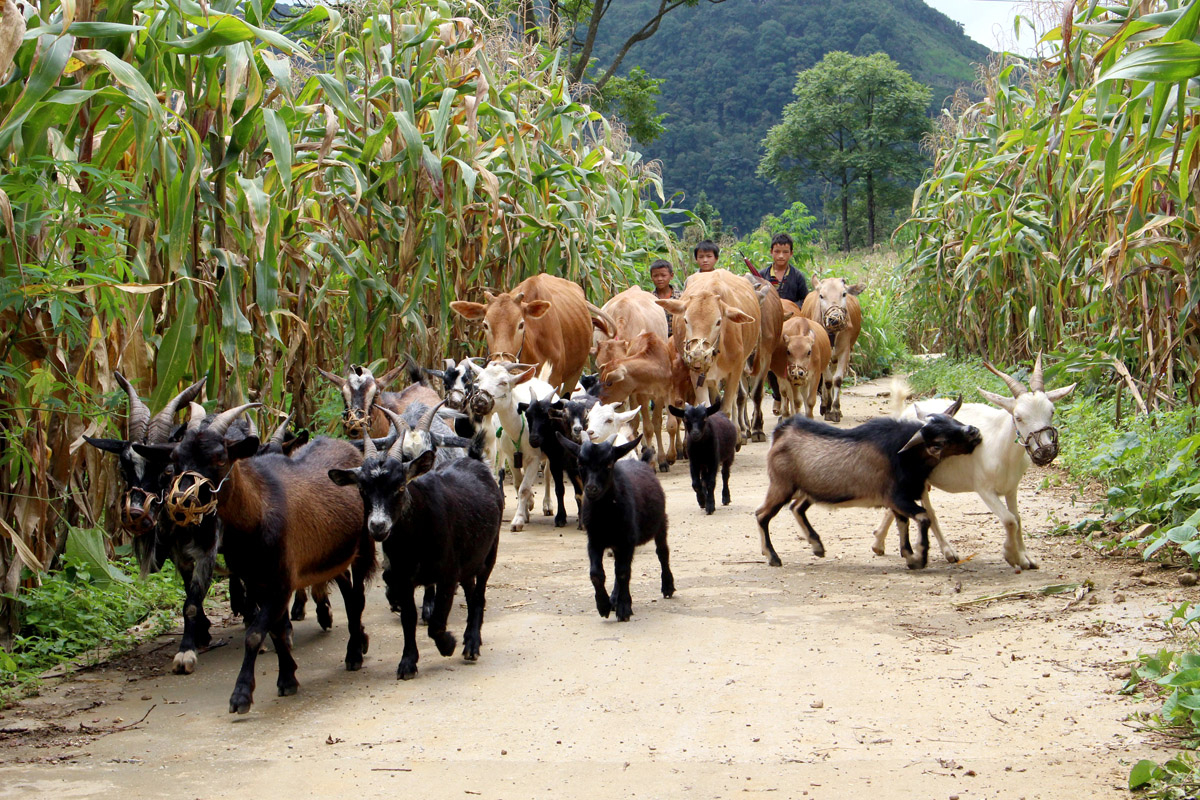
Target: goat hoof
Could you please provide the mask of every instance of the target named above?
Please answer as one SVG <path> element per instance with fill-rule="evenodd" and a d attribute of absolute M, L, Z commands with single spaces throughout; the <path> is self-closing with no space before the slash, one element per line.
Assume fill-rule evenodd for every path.
<path fill-rule="evenodd" d="M 659 472 L 664 473 L 668 473 L 670 470 L 670 464 L 664 461 L 659 463 L 658 468 Z"/>
<path fill-rule="evenodd" d="M 672 598 L 676 590 L 673 582 L 673 578 L 669 577 L 663 580 L 662 589 L 663 598 Z"/>
<path fill-rule="evenodd" d="M 782 563 L 781 559 L 777 555 L 773 555 L 769 557 L 768 565 L 774 567 L 781 567 Z"/>
<path fill-rule="evenodd" d="M 193 650 L 179 652 L 175 656 L 173 662 L 173 672 L 176 674 L 193 674 L 197 660 L 197 653 Z"/>
<path fill-rule="evenodd" d="M 560 517 L 556 516 L 554 523 L 554 527 L 558 528 L 565 527 L 567 523 L 567 519 L 565 514 Z"/>
<path fill-rule="evenodd" d="M 360 671 L 363 665 L 363 661 L 360 656 L 356 659 L 347 658 L 345 662 L 347 672 L 348 671 Z"/>
<path fill-rule="evenodd" d="M 610 615 L 612 610 L 612 605 L 609 599 L 605 597 L 606 598 L 597 597 L 597 610 L 600 616 L 607 619 Z"/>
<path fill-rule="evenodd" d="M 511 523 L 510 530 L 514 532 L 518 532 L 522 531 L 524 527 L 524 521 L 519 522 L 515 520 Z"/>
<path fill-rule="evenodd" d="M 943 553 L 945 560 L 949 563 L 958 563 L 959 559 L 957 555 L 956 551 L 951 548 L 947 548 Z"/>
<path fill-rule="evenodd" d="M 452 656 L 456 648 L 457 641 L 454 635 L 447 631 L 434 639 L 435 643 L 440 654 L 444 657 Z"/>
<path fill-rule="evenodd" d="M 722 499 L 722 505 L 727 506 L 731 504 L 731 498 L 729 494 L 723 494 Z"/>
<path fill-rule="evenodd" d="M 245 714 L 248 713 L 252 705 L 252 698 L 244 695 L 240 695 L 236 693 L 231 697 L 229 707 L 229 713 Z"/>
<path fill-rule="evenodd" d="M 397 678 L 401 680 L 411 680 L 417 675 L 418 669 L 417 664 L 402 660 L 399 665 L 397 671 Z"/>
<path fill-rule="evenodd" d="M 618 622 L 626 622 L 632 617 L 632 610 L 631 603 L 619 604 L 615 609 Z"/>
<path fill-rule="evenodd" d="M 877 546 L 872 546 L 871 551 L 877 556 L 885 556 L 885 548 Z M 949 558 L 946 560 L 950 560 Z"/>
<path fill-rule="evenodd" d="M 299 684 L 294 678 L 288 682 L 280 682 L 278 685 L 278 693 L 280 697 L 291 696 L 298 694 Z"/>
<path fill-rule="evenodd" d="M 290 619 L 293 621 L 303 621 L 306 617 L 306 610 L 304 605 L 294 605 L 291 610 L 290 615 Z"/>
<path fill-rule="evenodd" d="M 369 637 L 365 631 L 361 633 L 362 640 L 361 651 L 363 655 L 367 654 L 369 647 Z"/>

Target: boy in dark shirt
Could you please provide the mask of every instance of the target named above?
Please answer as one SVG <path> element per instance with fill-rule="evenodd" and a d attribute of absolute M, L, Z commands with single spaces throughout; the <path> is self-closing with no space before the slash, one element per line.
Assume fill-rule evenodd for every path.
<path fill-rule="evenodd" d="M 710 240 L 704 240 L 694 247 L 693 254 L 698 272 L 710 272 L 714 270 L 719 257 L 720 250 L 718 246 Z"/>
<path fill-rule="evenodd" d="M 771 267 L 764 272 L 764 276 L 777 290 L 781 299 L 789 300 L 801 307 L 808 292 L 807 282 L 804 275 L 789 263 L 793 252 L 793 240 L 787 233 L 780 233 L 773 236 L 770 250 L 772 261 Z"/>

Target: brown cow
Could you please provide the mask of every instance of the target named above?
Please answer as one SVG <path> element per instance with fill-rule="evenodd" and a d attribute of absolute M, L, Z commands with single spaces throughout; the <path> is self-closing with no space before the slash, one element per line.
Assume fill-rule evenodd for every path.
<path fill-rule="evenodd" d="M 670 404 L 679 407 L 696 404 L 695 384 L 692 380 L 690 371 L 681 356 L 673 334 L 667 343 L 672 372 L 672 384 Z M 684 431 L 679 419 L 673 415 L 667 415 L 667 432 L 669 444 L 667 455 L 668 463 L 673 464 L 681 454 L 686 460 L 686 449 L 682 440 Z"/>
<path fill-rule="evenodd" d="M 777 379 L 784 404 L 783 412 L 787 415 L 799 413 L 801 399 L 804 406 L 804 414 L 813 419 L 821 379 L 830 360 L 831 348 L 828 336 L 822 326 L 802 316 L 793 316 L 784 322 L 779 346 L 775 350 L 771 368 Z"/>
<path fill-rule="evenodd" d="M 647 331 L 655 333 L 664 343 L 670 334 L 667 328 L 665 312 L 655 304 L 655 295 L 638 287 L 634 286 L 623 291 L 604 304 L 601 310 L 614 320 L 616 329 L 613 335 L 615 339 L 631 342 L 640 334 Z"/>
<path fill-rule="evenodd" d="M 840 407 L 840 393 L 844 377 L 847 371 L 852 350 L 861 330 L 862 312 L 856 296 L 865 288 L 859 284 L 848 286 L 842 278 L 814 279 L 812 287 L 802 306 L 802 314 L 809 319 L 822 324 L 831 341 L 832 354 L 823 376 L 820 389 L 821 399 L 821 412 L 825 420 L 838 423 L 842 418 Z"/>
<path fill-rule="evenodd" d="M 550 364 L 549 384 L 569 390 L 575 387 L 589 357 L 594 317 L 611 333 L 615 326 L 607 315 L 586 300 L 582 288 L 573 282 L 544 273 L 524 280 L 511 291 L 495 295 L 485 291 L 486 303 L 455 301 L 449 305 L 455 312 L 469 320 L 482 320 L 491 360 L 499 359 L 536 365 L 539 369 L 546 364 Z"/>
<path fill-rule="evenodd" d="M 639 335 L 631 344 L 627 356 L 615 359 L 605 365 L 600 374 L 600 403 L 626 402 L 627 409 L 640 404 L 643 435 L 648 442 L 650 431 L 654 432 L 657 447 L 654 458 L 659 471 L 668 471 L 669 466 L 662 443 L 662 418 L 664 410 L 669 404 L 672 391 L 672 372 L 670 352 L 665 341 L 654 333 L 647 331 Z"/>
<path fill-rule="evenodd" d="M 747 360 L 758 345 L 760 334 L 760 309 L 757 295 L 747 281 L 722 268 L 709 272 L 692 274 L 688 280 L 682 296 L 674 300 L 656 300 L 657 304 L 673 315 L 673 334 L 677 343 L 683 342 L 681 354 L 691 373 L 690 378 L 696 387 L 697 402 L 709 405 L 711 394 L 720 394 L 722 411 L 731 419 L 735 419 L 733 408 L 738 398 L 738 390 Z M 738 432 L 743 442 L 749 432 L 743 429 Z"/>
<path fill-rule="evenodd" d="M 404 370 L 405 365 L 396 367 L 376 379 L 369 367 L 351 364 L 344 377 L 318 368 L 320 374 L 338 386 L 342 393 L 344 402 L 343 422 L 345 434 L 352 439 L 361 439 L 369 418 L 372 437 L 379 438 L 387 436 L 392 424 L 379 408 L 384 407 L 400 415 L 412 402 L 421 402 L 432 408 L 442 400 L 435 390 L 421 382 L 421 373 L 410 371 L 413 383 L 398 393 L 382 390 Z"/>
<path fill-rule="evenodd" d="M 774 354 L 781 341 L 784 312 L 781 299 L 777 291 L 768 281 L 752 276 L 746 276 L 757 294 L 761 311 L 760 324 L 760 341 L 750 368 L 750 397 L 754 410 L 754 415 L 750 427 L 752 440 L 757 442 L 766 441 L 766 436 L 763 430 L 763 416 L 761 407 L 764 385 L 771 368 Z"/>

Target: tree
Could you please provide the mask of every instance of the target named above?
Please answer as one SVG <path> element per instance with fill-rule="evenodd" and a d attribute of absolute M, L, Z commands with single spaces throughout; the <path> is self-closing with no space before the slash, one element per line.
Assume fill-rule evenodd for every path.
<path fill-rule="evenodd" d="M 858 57 L 842 52 L 832 52 L 811 69 L 799 73 L 793 92 L 797 99 L 784 108 L 782 123 L 772 127 L 762 144 L 766 152 L 759 165 L 758 173 L 779 186 L 790 200 L 799 199 L 802 189 L 816 177 L 837 189 L 840 208 L 842 249 L 849 250 L 851 189 L 861 182 L 866 193 L 867 245 L 873 247 L 876 236 L 877 201 L 882 187 L 909 183 L 917 177 L 924 160 L 917 147 L 921 136 L 932 128 L 926 113 L 931 90 L 915 81 L 884 53 Z"/>

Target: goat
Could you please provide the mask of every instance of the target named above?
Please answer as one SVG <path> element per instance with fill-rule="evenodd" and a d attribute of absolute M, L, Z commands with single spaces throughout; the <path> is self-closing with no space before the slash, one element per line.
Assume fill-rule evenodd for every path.
<path fill-rule="evenodd" d="M 665 511 L 665 495 L 654 470 L 649 463 L 649 450 L 640 460 L 620 461 L 637 447 L 642 437 L 617 446 L 605 442 L 577 444 L 561 434 L 557 435 L 562 446 L 577 458 L 584 487 L 584 503 L 581 514 L 587 534 L 591 577 L 598 613 L 606 619 L 614 610 L 619 621 L 628 621 L 633 612 L 629 586 L 632 560 L 635 547 L 654 540 L 661 567 L 661 590 L 664 598 L 671 598 L 675 591 L 674 579 L 669 566 L 668 521 Z M 613 551 L 615 579 L 611 596 L 607 593 L 603 559 L 605 550 Z"/>
<path fill-rule="evenodd" d="M 125 439 L 98 439 L 84 436 L 85 442 L 100 450 L 116 454 L 126 485 L 119 508 L 121 526 L 134 535 L 133 546 L 142 578 L 160 570 L 168 558 L 175 564 L 184 584 L 185 596 L 183 617 L 184 626 L 179 648 L 173 659 L 173 671 L 178 674 L 191 674 L 195 668 L 198 650 L 211 644 L 210 622 L 204 612 L 203 603 L 211 583 L 220 536 L 219 528 L 214 519 L 188 529 L 176 526 L 159 511 L 169 459 L 157 451 L 146 456 L 134 448 L 139 445 L 164 445 L 172 437 L 177 410 L 192 402 L 204 386 L 207 378 L 202 378 L 181 391 L 154 417 L 125 377 L 116 371 L 115 378 L 128 397 L 129 408 Z"/>
<path fill-rule="evenodd" d="M 585 394 L 581 399 L 572 399 L 567 401 L 565 407 L 571 438 L 578 443 L 586 441 L 586 430 L 588 423 L 588 415 L 592 408 L 599 402 L 597 398 Z"/>
<path fill-rule="evenodd" d="M 320 374 L 338 386 L 342 393 L 344 402 L 343 421 L 345 434 L 352 439 L 360 439 L 368 428 L 374 437 L 384 437 L 390 429 L 390 423 L 382 413 L 373 413 L 376 409 L 387 408 L 401 414 L 410 402 L 419 401 L 431 406 L 437 404 L 441 399 L 433 389 L 424 384 L 421 369 L 411 364 L 397 366 L 377 380 L 368 367 L 352 364 L 344 377 L 318 368 Z M 399 393 L 383 391 L 382 387 L 386 386 L 406 368 L 412 384 Z"/>
<path fill-rule="evenodd" d="M 478 359 L 466 358 L 456 363 L 453 358 L 445 358 L 443 370 L 423 368 L 423 373 L 429 376 L 438 378 L 442 382 L 446 407 L 464 414 L 453 421 L 456 434 L 471 439 L 481 430 L 487 430 L 491 427 L 483 423 L 482 419 L 471 412 L 469 401 L 475 389 L 475 378 L 482 368 L 475 363 Z"/>
<path fill-rule="evenodd" d="M 585 433 L 588 441 L 595 443 L 607 441 L 616 437 L 615 444 L 625 444 L 634 437 L 629 423 L 636 418 L 640 410 L 640 406 L 625 412 L 617 411 L 617 404 L 596 403 L 588 412 Z"/>
<path fill-rule="evenodd" d="M 1001 408 L 997 409 L 983 404 L 965 404 L 959 413 L 958 418 L 979 427 L 983 438 L 980 446 L 972 453 L 945 459 L 930 475 L 928 484 L 951 493 L 976 492 L 1004 527 L 1006 536 L 1003 550 L 1004 560 L 1018 571 L 1039 568 L 1026 552 L 1017 501 L 1019 483 L 1031 463 L 1042 467 L 1054 460 L 1058 452 L 1058 432 L 1053 425 L 1054 403 L 1070 395 L 1076 384 L 1045 391 L 1041 357 L 1039 353 L 1027 388 L 1019 381 L 985 362 L 985 366 L 1004 380 L 1014 397 L 1009 398 L 979 389 L 981 395 Z M 945 540 L 930 502 L 927 485 L 921 500 L 946 561 L 958 562 L 957 552 Z M 903 412 L 901 419 L 915 418 L 919 410 L 927 414 L 943 408 L 948 401 L 932 400 L 908 406 Z M 880 556 L 884 553 L 884 541 L 893 517 L 887 513 L 876 530 L 873 551 Z M 900 386 L 893 385 L 893 405 L 902 405 L 905 393 Z"/>
<path fill-rule="evenodd" d="M 720 412 L 720 403 L 715 403 L 706 407 L 689 405 L 682 409 L 674 406 L 669 407 L 670 414 L 680 419 L 686 430 L 686 444 L 693 487 L 699 505 L 708 515 L 715 512 L 715 489 L 718 467 L 722 478 L 722 505 L 730 505 L 729 476 L 737 447 L 737 429 L 729 419 Z"/>
<path fill-rule="evenodd" d="M 289 598 L 295 590 L 336 579 L 345 602 L 349 631 L 345 663 L 348 670 L 360 669 L 369 641 L 362 624 L 365 583 L 375 567 L 375 549 L 363 526 L 361 502 L 353 490 L 332 485 L 327 478 L 328 469 L 359 466 L 364 456 L 348 442 L 319 436 L 290 458 L 276 454 L 256 455 L 260 444 L 254 436 L 232 441 L 225 436 L 236 417 L 255 404 L 245 404 L 222 412 L 205 425 L 190 426 L 178 444 L 134 446 L 141 452 L 169 453 L 177 473 L 164 504 L 176 522 L 209 518 L 214 511 L 224 525 L 224 551 L 230 571 L 245 582 L 249 596 L 259 609 L 247 628 L 243 663 L 228 705 L 230 713 L 247 713 L 253 702 L 255 664 L 265 633 L 271 636 L 279 661 L 278 690 L 281 697 L 297 693 L 296 663 L 291 653 L 291 622 L 286 611 Z"/>
<path fill-rule="evenodd" d="M 398 599 L 404 633 L 404 652 L 397 669 L 397 678 L 410 679 L 416 675 L 419 655 L 415 639 L 416 611 L 412 595 L 417 584 L 436 584 L 436 600 L 427 630 L 442 656 L 452 656 L 456 646 L 455 636 L 445 629 L 458 585 L 462 584 L 467 602 L 467 626 L 463 638 L 463 658 L 472 662 L 479 658 L 487 581 L 496 561 L 504 496 L 488 468 L 481 463 L 478 439 L 468 458 L 461 458 L 430 472 L 435 459 L 430 450 L 411 460 L 402 460 L 402 439 L 384 457 L 368 450 L 361 468 L 328 470 L 328 478 L 340 486 L 357 485 L 370 538 L 381 543 L 388 564 L 384 576 L 389 600 Z"/>
<path fill-rule="evenodd" d="M 979 430 L 953 419 L 961 406 L 961 397 L 943 413 L 922 416 L 920 422 L 906 422 L 884 417 L 844 430 L 797 414 L 778 423 L 768 455 L 769 488 L 763 503 L 756 512 L 762 550 L 772 567 L 782 564 L 770 541 L 768 523 L 788 502 L 816 557 L 824 557 L 825 547 L 805 515 L 813 502 L 837 506 L 888 507 L 896 516 L 901 538 L 901 551 L 910 569 L 924 568 L 927 563 L 929 518 L 925 509 L 917 503 L 930 473 L 943 458 L 972 452 L 982 440 Z M 918 520 L 920 533 L 917 552 L 912 549 L 908 535 L 909 519 Z"/>
<path fill-rule="evenodd" d="M 493 467 L 498 472 L 506 462 L 512 464 L 518 496 L 517 508 L 511 522 L 511 531 L 521 531 L 528 520 L 533 494 L 533 484 L 545 456 L 529 443 L 529 432 L 525 419 L 517 410 L 520 402 L 528 403 L 536 396 L 545 396 L 554 389 L 546 381 L 533 377 L 535 366 L 493 361 L 476 378 L 476 389 L 469 402 L 473 413 L 483 416 L 493 414 L 497 422 L 496 451 Z M 544 511 L 549 514 L 549 496 L 544 499 Z"/>
<path fill-rule="evenodd" d="M 574 438 L 570 433 L 571 429 L 565 401 L 554 397 L 552 393 L 541 399 L 533 397 L 529 403 L 518 403 L 518 411 L 523 414 L 528 427 L 529 443 L 546 457 L 549 471 L 554 481 L 554 489 L 557 502 L 557 512 L 555 516 L 555 527 L 565 527 L 567 520 L 564 499 L 564 471 L 574 487 L 577 509 L 582 509 L 582 487 L 575 458 L 562 448 L 556 437 L 556 433 L 562 433 Z M 582 521 L 580 517 L 578 529 L 582 529 Z"/>

